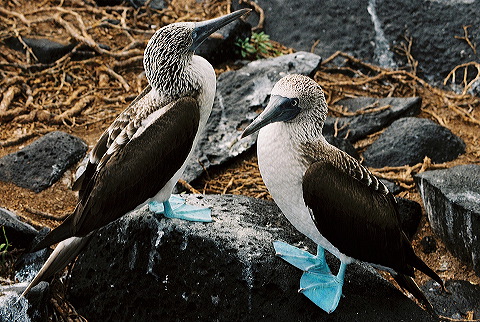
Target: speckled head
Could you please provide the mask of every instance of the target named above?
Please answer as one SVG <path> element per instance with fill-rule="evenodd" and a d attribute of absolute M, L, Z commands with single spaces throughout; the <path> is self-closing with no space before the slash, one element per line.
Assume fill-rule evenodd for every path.
<path fill-rule="evenodd" d="M 296 74 L 292 74 L 284 77 L 277 82 L 272 90 L 270 99 L 268 104 L 264 111 L 247 127 L 242 135 L 244 137 L 249 135 L 271 123 L 278 122 L 312 124 L 319 128 L 320 132 L 325 121 L 328 109 L 322 88 L 312 79 L 306 76 Z"/>
<path fill-rule="evenodd" d="M 158 91 L 168 93 L 172 86 L 178 79 L 182 79 L 182 74 L 186 66 L 191 62 L 193 54 L 197 47 L 210 35 L 217 30 L 252 10 L 248 9 L 242 9 L 221 17 L 201 22 L 184 22 L 174 23 L 161 28 L 152 36 L 147 45 L 144 54 L 144 66 L 147 79 L 152 87 Z"/>
<path fill-rule="evenodd" d="M 280 96 L 293 99 L 298 99 L 300 110 L 314 109 L 321 110 L 327 113 L 328 109 L 325 100 L 324 93 L 320 85 L 318 84 L 312 79 L 306 76 L 297 74 L 291 74 L 284 77 L 277 82 L 271 92 L 271 96 Z"/>

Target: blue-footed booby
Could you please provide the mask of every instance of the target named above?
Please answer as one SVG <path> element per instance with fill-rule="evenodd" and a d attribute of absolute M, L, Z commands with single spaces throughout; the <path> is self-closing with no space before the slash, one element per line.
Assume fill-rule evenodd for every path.
<path fill-rule="evenodd" d="M 300 291 L 329 314 L 335 310 L 342 294 L 344 276 L 347 265 L 356 260 L 365 262 L 391 273 L 399 286 L 409 291 L 432 313 L 433 308 L 413 280 L 415 267 L 443 286 L 443 280 L 416 256 L 409 241 L 400 226 L 395 198 L 381 182 L 355 159 L 327 142 L 323 136 L 322 131 L 328 109 L 322 89 L 313 79 L 300 75 L 287 75 L 275 84 L 266 108 L 245 130 L 241 137 L 247 136 L 260 129 L 257 142 L 258 163 L 262 177 L 273 198 L 283 213 L 295 228 L 319 245 L 316 256 L 280 241 L 274 242 L 277 255 L 304 271 L 300 283 Z M 339 259 L 341 264 L 337 275 L 333 275 L 325 260 L 324 248 Z"/>
<path fill-rule="evenodd" d="M 94 231 L 148 202 L 153 209 L 158 209 L 168 217 L 199 221 L 211 221 L 210 209 L 198 209 L 177 201 L 177 207 L 172 207 L 169 200 L 174 186 L 183 172 L 211 112 L 216 89 L 216 76 L 213 68 L 207 60 L 194 54 L 197 47 L 212 33 L 250 11 L 250 9 L 242 9 L 221 17 L 201 22 L 182 22 L 170 24 L 156 31 L 147 44 L 144 54 L 144 69 L 149 84 L 143 91 L 115 120 L 102 135 L 91 152 L 85 170 L 73 185 L 79 192 L 79 201 L 73 213 L 59 226 L 48 234 L 32 251 L 38 250 L 60 242 L 59 251 L 52 253 L 53 258 L 49 259 L 38 275 L 45 277 L 66 266 L 79 252 Z M 36 277 L 34 281 L 38 282 L 41 278 Z"/>

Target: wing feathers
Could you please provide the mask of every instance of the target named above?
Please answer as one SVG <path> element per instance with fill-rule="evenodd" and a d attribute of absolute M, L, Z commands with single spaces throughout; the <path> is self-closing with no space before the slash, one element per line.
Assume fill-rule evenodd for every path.
<path fill-rule="evenodd" d="M 403 245 L 402 234 L 397 217 L 395 204 L 391 195 L 383 193 L 383 189 L 379 190 L 373 176 L 360 165 L 350 171 L 326 161 L 316 161 L 308 168 L 303 179 L 303 194 L 306 205 L 310 208 L 312 216 L 321 234 L 344 254 L 359 260 L 388 267 L 408 275 L 413 275 L 413 269 L 405 265 L 405 255 L 402 249 Z"/>
<path fill-rule="evenodd" d="M 41 246 L 45 247 L 51 245 L 71 236 L 84 236 L 90 232 L 101 227 L 122 216 L 155 195 L 172 177 L 184 163 L 192 147 L 198 129 L 200 116 L 197 101 L 192 98 L 182 98 L 164 108 L 167 112 L 158 114 L 156 119 L 150 120 L 150 125 L 132 139 L 127 141 L 122 138 L 118 140 L 118 145 L 112 144 L 108 149 L 112 154 L 105 153 L 93 172 L 94 165 L 89 162 L 80 186 L 80 200 L 74 213 L 63 223 L 46 237 Z"/>

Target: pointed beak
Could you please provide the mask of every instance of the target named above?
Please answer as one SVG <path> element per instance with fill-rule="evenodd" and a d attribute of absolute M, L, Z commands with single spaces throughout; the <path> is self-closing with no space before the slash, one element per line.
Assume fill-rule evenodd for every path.
<path fill-rule="evenodd" d="M 298 106 L 298 100 L 277 95 L 271 96 L 271 97 L 267 106 L 263 112 L 244 130 L 241 137 L 243 138 L 252 134 L 259 130 L 263 127 L 271 123 L 283 121 L 288 121 L 294 118 L 300 112 L 300 108 Z"/>
<path fill-rule="evenodd" d="M 219 29 L 242 16 L 243 15 L 251 11 L 251 9 L 241 9 L 229 14 L 220 17 L 205 21 L 201 22 L 195 23 L 195 27 L 192 33 L 193 42 L 190 48 L 192 52 L 196 50 L 203 42 L 206 38 Z"/>

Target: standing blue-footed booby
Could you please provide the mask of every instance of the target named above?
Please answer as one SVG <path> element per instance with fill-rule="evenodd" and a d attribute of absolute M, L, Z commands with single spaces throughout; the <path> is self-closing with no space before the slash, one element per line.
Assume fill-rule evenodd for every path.
<path fill-rule="evenodd" d="M 182 204 L 174 210 L 169 201 L 173 188 L 183 172 L 211 112 L 216 89 L 216 76 L 213 68 L 207 60 L 194 54 L 195 49 L 212 33 L 252 10 L 242 9 L 221 17 L 202 22 L 183 22 L 170 24 L 158 30 L 149 41 L 144 52 L 144 68 L 149 85 L 116 119 L 102 135 L 90 154 L 89 161 L 83 173 L 74 184 L 74 189 L 79 190 L 79 201 L 75 210 L 60 226 L 50 232 L 32 251 L 38 250 L 74 236 L 80 238 L 89 234 L 131 211 L 147 203 L 153 202 L 152 208 L 158 208 L 156 203 L 164 204 L 162 211 L 168 217 L 211 222 L 210 209 L 198 209 Z M 56 252 L 56 263 L 49 266 L 57 268 L 69 262 L 78 253 L 85 243 L 72 239 L 76 242 L 65 242 L 62 246 L 63 251 Z M 51 274 L 53 270 L 41 269 L 43 276 Z"/>
<path fill-rule="evenodd" d="M 288 75 L 279 80 L 272 90 L 270 99 L 266 109 L 244 130 L 243 137 L 260 130 L 257 143 L 258 163 L 263 180 L 276 203 L 295 228 L 319 245 L 316 256 L 282 242 L 273 243 L 277 254 L 288 262 L 304 271 L 300 283 L 300 291 L 326 312 L 333 312 L 337 306 L 341 296 L 346 266 L 355 260 L 363 261 L 391 273 L 400 286 L 410 292 L 429 310 L 433 309 L 414 281 L 414 268 L 419 269 L 444 287 L 438 275 L 416 256 L 409 241 L 400 227 L 396 202 L 393 196 L 381 182 L 355 159 L 328 143 L 321 134 L 328 110 L 323 91 L 315 81 L 303 75 Z M 324 248 L 341 261 L 337 276 L 331 273 L 324 256 Z"/>

